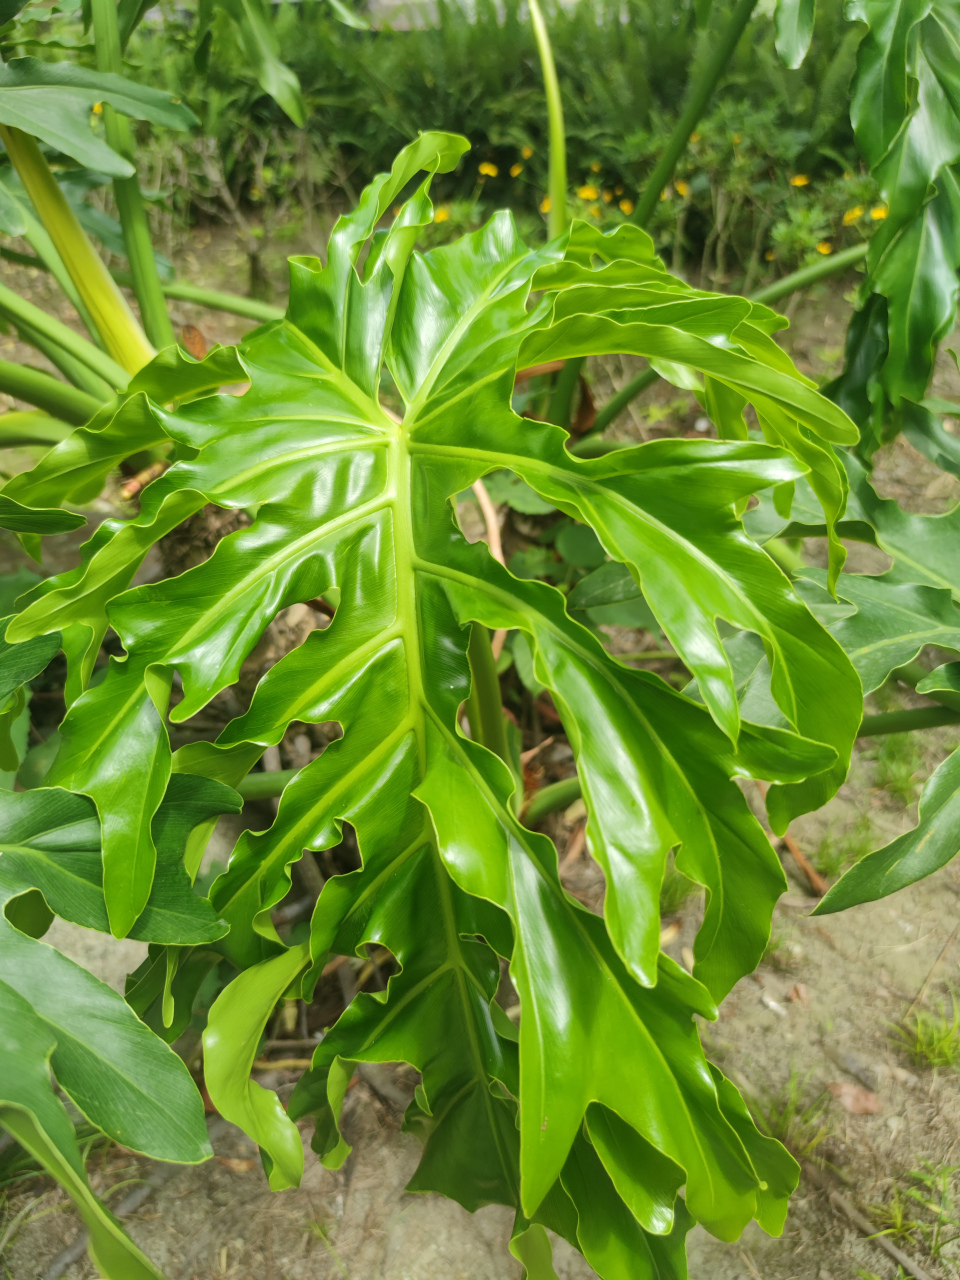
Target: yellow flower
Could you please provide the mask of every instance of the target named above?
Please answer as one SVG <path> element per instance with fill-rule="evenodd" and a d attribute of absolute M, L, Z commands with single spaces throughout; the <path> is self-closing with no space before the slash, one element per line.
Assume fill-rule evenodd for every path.
<path fill-rule="evenodd" d="M 690 136 L 690 142 L 695 143 L 699 141 L 702 135 L 698 132 L 693 132 Z"/>
<path fill-rule="evenodd" d="M 601 212 L 599 205 L 592 205 L 589 209 L 590 214 L 596 218 L 600 218 Z"/>
<path fill-rule="evenodd" d="M 523 172 L 524 166 L 519 163 L 515 163 L 510 169 L 510 175 L 515 178 Z"/>
<path fill-rule="evenodd" d="M 737 134 L 733 134 L 732 140 L 734 145 L 739 145 L 741 142 L 741 135 Z"/>
<path fill-rule="evenodd" d="M 395 218 L 400 215 L 401 209 L 401 205 L 395 205 L 392 209 L 392 213 Z"/>
<path fill-rule="evenodd" d="M 591 172 L 595 173 L 599 173 L 602 167 L 600 163 L 596 162 L 592 162 L 590 166 Z"/>
<path fill-rule="evenodd" d="M 498 176 L 499 170 L 497 166 L 489 162 L 482 162 L 478 167 L 478 171 L 481 175 L 486 176 L 494 177 Z"/>
<path fill-rule="evenodd" d="M 101 102 L 96 102 L 98 103 L 93 104 L 92 110 L 94 114 L 100 115 L 103 111 L 103 106 Z"/>
<path fill-rule="evenodd" d="M 439 207 L 435 210 L 434 217 L 434 222 L 439 223 L 449 220 L 450 215 L 448 209 L 443 207 Z"/>
<path fill-rule="evenodd" d="M 599 194 L 598 190 L 594 185 L 586 184 L 577 189 L 577 193 L 578 197 L 585 200 L 595 200 Z"/>
<path fill-rule="evenodd" d="M 802 187 L 808 185 L 811 179 L 805 174 L 796 174 L 790 178 L 790 185 L 796 187 Z"/>
<path fill-rule="evenodd" d="M 775 250 L 769 248 L 765 253 L 765 261 L 773 261 L 776 256 Z"/>
<path fill-rule="evenodd" d="M 690 188 L 688 183 L 682 180 L 677 180 L 674 185 L 677 192 L 682 198 L 686 198 L 689 194 Z"/>
<path fill-rule="evenodd" d="M 623 185 L 617 185 L 614 190 L 614 194 L 618 196 L 623 195 L 625 189 Z"/>
<path fill-rule="evenodd" d="M 864 211 L 862 206 L 858 205 L 844 212 L 842 221 L 844 226 L 852 225 L 855 222 L 863 215 Z"/>
<path fill-rule="evenodd" d="M 634 204 L 629 198 L 624 198 L 619 203 L 619 207 L 624 214 L 628 216 L 634 211 Z"/>
<path fill-rule="evenodd" d="M 611 203 L 613 199 L 613 192 L 608 189 L 602 190 L 602 198 L 605 203 Z"/>
<path fill-rule="evenodd" d="M 533 150 L 530 146 L 526 145 L 521 148 L 521 155 L 523 159 L 529 159 L 533 154 Z"/>
<path fill-rule="evenodd" d="M 672 193 L 672 189 L 668 186 L 661 191 L 660 196 L 660 201 L 665 201 L 669 199 Z"/>
<path fill-rule="evenodd" d="M 874 220 L 881 220 L 886 218 L 888 214 L 888 209 L 886 205 L 878 205 L 870 209 L 870 217 Z"/>
<path fill-rule="evenodd" d="M 551 200 L 548 194 L 541 202 L 539 208 L 541 213 L 549 213 L 551 208 Z"/>
<path fill-rule="evenodd" d="M 825 256 L 831 254 L 833 251 L 832 243 L 825 241 L 821 241 L 816 246 L 816 251 Z"/>

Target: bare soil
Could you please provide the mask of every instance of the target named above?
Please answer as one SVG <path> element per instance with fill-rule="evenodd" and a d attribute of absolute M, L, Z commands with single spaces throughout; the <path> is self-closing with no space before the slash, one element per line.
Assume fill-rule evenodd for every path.
<path fill-rule="evenodd" d="M 772 945 L 757 974 L 741 981 L 723 1005 L 718 1021 L 701 1029 L 710 1054 L 753 1100 L 756 1111 L 799 1150 L 820 1136 L 809 1160 L 824 1172 L 801 1182 L 781 1238 L 772 1240 L 752 1226 L 736 1244 L 721 1244 L 697 1228 L 690 1237 L 690 1275 L 696 1280 L 852 1280 L 855 1276 L 893 1280 L 898 1269 L 881 1250 L 834 1210 L 821 1183 L 838 1188 L 881 1226 L 880 1206 L 906 1194 L 914 1169 L 960 1165 L 960 1081 L 952 1069 L 933 1071 L 911 1060 L 897 1044 L 891 1029 L 925 985 L 924 1008 L 948 1004 L 958 986 L 960 866 L 953 866 L 894 897 L 838 916 L 810 919 L 810 886 L 788 853 L 783 854 L 791 889 L 776 909 Z M 176 1169 L 126 1222 L 132 1235 L 172 1280 L 514 1280 L 520 1270 L 507 1251 L 512 1215 L 494 1206 L 472 1215 L 437 1196 L 409 1195 L 402 1190 L 417 1161 L 417 1142 L 401 1132 L 402 1101 L 413 1081 L 400 1069 L 361 1078 L 349 1094 L 343 1123 L 354 1152 L 340 1172 L 325 1172 L 308 1152 L 307 1174 L 301 1190 L 271 1195 L 252 1144 L 234 1127 L 210 1117 L 215 1158 L 201 1167 Z M 957 728 L 933 730 L 914 743 L 859 742 L 850 778 L 824 810 L 796 822 L 791 834 L 813 862 L 831 875 L 865 846 L 875 847 L 914 825 L 920 785 L 960 739 Z M 61 1268 L 55 1259 L 78 1236 L 78 1219 L 59 1189 L 39 1177 L 12 1186 L 0 1208 L 0 1236 L 22 1209 L 27 1213 L 2 1255 L 11 1280 L 61 1275 L 76 1280 L 95 1275 L 85 1256 Z M 786 344 L 803 370 L 818 378 L 837 371 L 849 303 L 843 287 L 821 287 L 796 300 Z M 934 512 L 955 504 L 960 488 L 899 441 L 878 459 L 877 485 L 912 510 Z M 138 943 L 119 943 L 57 921 L 47 938 L 117 987 L 143 953 Z M 637 402 L 616 429 L 640 437 L 696 428 L 690 402 L 663 388 Z M 159 1179 L 162 1168 L 113 1146 L 93 1151 L 89 1166 L 94 1185 L 113 1207 L 121 1203 L 133 1179 Z M 213 237 L 185 265 L 194 277 L 221 288 L 243 265 L 243 256 L 227 236 Z M 565 865 L 569 890 L 596 908 L 602 900 L 602 874 L 585 851 Z M 900 1244 L 930 1276 L 942 1280 L 960 1275 L 957 1252 L 931 1250 L 916 1233 Z M 184 307 L 176 312 L 177 324 L 197 324 L 210 340 L 235 341 L 248 323 Z M 682 963 L 699 921 L 700 903 L 693 897 L 663 923 L 678 925 L 666 947 Z M 593 1272 L 561 1242 L 556 1263 L 560 1280 L 586 1280 Z M 632 376 L 631 363 L 610 362 L 594 375 L 602 394 Z M 851 1088 L 877 1095 L 873 1114 L 853 1114 L 829 1087 L 850 1099 Z M 960 377 L 944 358 L 934 392 L 948 399 L 960 397 Z M 286 1094 L 298 1073 L 296 1068 L 264 1072 L 259 1079 Z M 63 539 L 47 569 L 66 565 L 76 553 L 76 540 Z M 855 547 L 858 569 L 881 572 L 884 558 Z M 792 1090 L 802 1114 L 785 1127 L 777 1118 Z M 562 861 L 576 813 L 555 823 Z M 21 561 L 15 547 L 0 548 L 9 568 Z M 913 695 L 903 690 L 898 705 L 910 705 Z M 8 342 L 3 358 L 21 357 Z"/>

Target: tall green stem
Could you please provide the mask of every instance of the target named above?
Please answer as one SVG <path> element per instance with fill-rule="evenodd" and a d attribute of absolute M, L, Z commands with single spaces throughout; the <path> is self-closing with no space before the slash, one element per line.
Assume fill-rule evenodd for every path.
<path fill-rule="evenodd" d="M 135 373 L 153 358 L 154 351 L 105 265 L 96 252 L 66 200 L 35 139 L 19 129 L 0 125 L 0 138 L 43 225 L 50 236 L 112 359 L 108 363 L 115 368 L 119 365 L 129 374 Z"/>
<path fill-rule="evenodd" d="M 553 239 L 563 233 L 567 226 L 567 175 L 564 118 L 559 84 L 548 31 L 538 0 L 529 0 L 530 12 L 541 64 L 547 103 L 549 135 L 549 167 L 548 192 L 550 204 L 548 217 L 549 237 Z"/>
<path fill-rule="evenodd" d="M 136 295 L 144 327 L 151 342 L 158 348 L 172 345 L 175 340 L 157 268 L 147 216 L 136 173 L 126 178 L 114 178 L 113 187 Z M 92 0 L 92 13 L 98 71 L 123 74 L 122 54 L 115 0 Z M 136 167 L 136 154 L 129 120 L 115 111 L 109 104 L 103 104 L 106 141 L 111 147 Z"/>
<path fill-rule="evenodd" d="M 468 654 L 472 677 L 471 695 L 468 702 L 471 736 L 499 756 L 504 762 L 509 762 L 509 756 L 496 661 L 493 656 L 489 632 L 479 622 L 472 625 Z"/>
<path fill-rule="evenodd" d="M 721 78 L 757 3 L 757 0 L 738 0 L 726 24 L 720 33 L 713 51 L 702 71 L 698 71 L 686 104 L 661 156 L 646 184 L 635 210 L 635 221 L 641 226 L 646 225 L 660 198 L 661 193 L 671 179 L 677 163 Z"/>

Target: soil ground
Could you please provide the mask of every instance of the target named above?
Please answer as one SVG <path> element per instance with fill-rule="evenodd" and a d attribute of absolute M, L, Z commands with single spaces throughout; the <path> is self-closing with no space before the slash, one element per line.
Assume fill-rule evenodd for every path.
<path fill-rule="evenodd" d="M 777 907 L 771 947 L 757 974 L 740 982 L 703 1034 L 709 1053 L 750 1097 L 780 1137 L 826 1162 L 826 1179 L 881 1224 L 880 1206 L 906 1197 L 914 1170 L 960 1166 L 960 1086 L 956 1072 L 918 1067 L 897 1045 L 890 1029 L 927 982 L 924 1007 L 950 1002 L 959 982 L 960 943 L 955 933 L 960 892 L 960 866 L 953 866 L 894 897 L 839 916 L 811 919 L 808 882 L 784 853 L 791 889 Z M 94 1187 L 116 1208 L 138 1178 L 154 1181 L 157 1188 L 126 1221 L 132 1235 L 172 1280 L 514 1280 L 520 1271 L 507 1252 L 512 1215 L 492 1206 L 472 1216 L 441 1197 L 410 1195 L 402 1190 L 417 1161 L 418 1143 L 400 1130 L 403 1099 L 413 1091 L 403 1070 L 362 1078 L 349 1094 L 343 1124 L 354 1153 L 339 1173 L 324 1172 L 309 1154 L 302 1189 L 272 1196 L 251 1143 L 237 1129 L 211 1117 L 215 1159 L 200 1167 L 168 1170 L 110 1146 L 92 1153 L 89 1166 Z M 816 1180 L 803 1179 L 780 1239 L 770 1239 L 751 1227 L 737 1244 L 721 1244 L 697 1228 L 690 1238 L 690 1275 L 696 1280 L 852 1280 L 857 1276 L 893 1280 L 897 1266 L 835 1210 Z M 927 732 L 920 743 L 860 741 L 848 781 L 827 808 L 796 823 L 791 833 L 814 862 L 830 875 L 867 847 L 876 847 L 913 825 L 921 783 L 960 739 L 955 727 Z M 24 1212 L 2 1255 L 10 1280 L 86 1280 L 95 1273 L 85 1254 L 66 1265 L 57 1260 L 77 1237 L 79 1221 L 59 1189 L 36 1177 L 8 1189 L 0 1235 Z M 793 301 L 792 328 L 784 341 L 804 371 L 818 377 L 837 370 L 848 309 L 843 286 L 823 286 Z M 960 489 L 901 442 L 885 450 L 877 465 L 877 487 L 912 510 L 934 512 L 954 504 Z M 57 922 L 46 938 L 118 988 L 143 949 Z M 193 280 L 221 287 L 243 267 L 243 257 L 228 237 L 214 237 L 181 266 Z M 651 393 L 618 423 L 618 431 L 646 438 L 690 414 L 690 405 Z M 235 341 L 248 323 L 183 305 L 175 310 L 176 323 L 198 325 L 209 340 Z M 901 1245 L 936 1280 L 960 1276 L 960 1253 L 929 1248 L 916 1232 Z M 594 906 L 603 896 L 600 869 L 583 853 L 565 871 L 568 888 Z M 699 903 L 691 898 L 663 923 L 676 926 L 666 948 L 681 961 L 698 925 Z M 587 1280 L 592 1271 L 561 1242 L 555 1263 L 560 1280 Z M 958 399 L 960 378 L 944 358 L 934 394 Z M 622 384 L 632 371 L 613 362 L 596 373 L 598 387 Z M 877 573 L 885 566 L 877 552 L 853 547 L 853 566 Z M 872 1114 L 854 1114 L 843 1105 L 867 1091 L 876 1096 Z M 258 1077 L 287 1092 L 297 1070 L 273 1070 Z M 58 569 L 75 554 L 75 543 L 65 540 L 48 568 Z M 573 824 L 559 822 L 556 835 L 562 851 Z M 3 358 L 23 356 L 9 339 Z"/>

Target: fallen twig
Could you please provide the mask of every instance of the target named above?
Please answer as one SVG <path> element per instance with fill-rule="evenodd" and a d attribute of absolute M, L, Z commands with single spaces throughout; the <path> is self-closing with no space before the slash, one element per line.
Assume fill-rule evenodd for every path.
<path fill-rule="evenodd" d="M 585 822 L 581 822 L 577 827 L 570 838 L 565 855 L 558 870 L 561 875 L 566 871 L 578 860 L 582 853 L 585 845 Z"/>
<path fill-rule="evenodd" d="M 916 1280 L 932 1280 L 931 1276 L 885 1236 L 879 1233 L 873 1223 L 856 1209 L 847 1199 L 836 1190 L 831 1190 L 828 1198 L 831 1205 L 840 1212 L 855 1226 L 875 1244 L 882 1249 L 910 1275 Z"/>
<path fill-rule="evenodd" d="M 556 740 L 552 735 L 543 739 L 535 746 L 525 751 L 521 752 L 520 757 L 521 764 L 526 765 L 535 758 L 537 754 Z"/>
<path fill-rule="evenodd" d="M 783 843 L 790 853 L 798 867 L 806 878 L 815 894 L 820 898 L 826 893 L 829 886 L 823 877 L 812 864 L 796 842 L 788 833 L 781 838 Z"/>
<path fill-rule="evenodd" d="M 488 546 L 492 555 L 501 565 L 505 564 L 497 511 L 481 479 L 473 483 L 472 487 L 485 522 Z M 493 636 L 491 642 L 494 659 L 499 659 L 507 634 L 506 629 L 498 629 Z"/>

